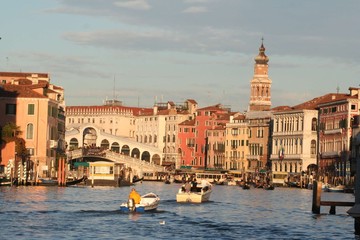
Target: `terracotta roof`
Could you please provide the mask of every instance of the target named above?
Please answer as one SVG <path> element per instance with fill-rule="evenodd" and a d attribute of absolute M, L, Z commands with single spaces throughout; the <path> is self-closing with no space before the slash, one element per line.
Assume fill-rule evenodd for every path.
<path fill-rule="evenodd" d="M 302 103 L 292 107 L 292 109 L 297 110 L 304 109 L 313 110 L 315 109 L 321 104 L 333 102 L 350 98 L 357 98 L 357 96 L 350 96 L 349 94 L 339 93 L 330 93 L 313 99 L 309 101 Z"/>
<path fill-rule="evenodd" d="M 188 99 L 186 100 L 193 104 L 197 104 L 197 102 L 193 99 Z"/>
<path fill-rule="evenodd" d="M 220 111 L 218 110 L 222 111 L 226 111 L 221 104 L 218 104 L 214 105 L 198 109 L 198 111 L 202 111 L 206 110 L 213 111 Z"/>
<path fill-rule="evenodd" d="M 246 116 L 243 114 L 241 115 L 239 115 L 233 118 L 233 120 L 245 120 Z"/>
<path fill-rule="evenodd" d="M 191 120 L 185 120 L 185 121 L 180 123 L 179 125 L 186 126 L 195 126 L 195 120 L 193 119 Z"/>
<path fill-rule="evenodd" d="M 7 84 L 3 84 L 5 85 L 0 85 L 1 86 L 0 91 L 0 96 L 3 97 L 9 97 L 28 98 L 47 98 L 47 96 L 45 96 L 34 91 L 30 88 L 27 86 L 17 85 Z"/>
<path fill-rule="evenodd" d="M 44 78 L 49 78 L 49 74 L 48 73 L 32 73 L 16 72 L 0 72 L 0 76 L 9 77 L 16 77 L 20 78 L 23 77 L 21 78 L 31 77 L 35 74 L 39 77 Z"/>

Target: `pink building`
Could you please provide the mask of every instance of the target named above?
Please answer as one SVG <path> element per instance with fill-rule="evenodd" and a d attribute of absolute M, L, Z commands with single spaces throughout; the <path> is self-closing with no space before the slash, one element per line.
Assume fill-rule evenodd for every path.
<path fill-rule="evenodd" d="M 326 99 L 322 103 L 318 105 L 319 113 L 319 150 L 320 154 L 319 163 L 319 174 L 328 178 L 328 181 L 335 184 L 346 183 L 350 180 L 351 173 L 350 156 L 350 147 L 352 132 L 351 124 L 355 116 L 359 116 L 359 109 L 360 99 L 359 88 L 349 88 L 350 92 L 349 94 L 335 93 L 326 95 Z"/>
<path fill-rule="evenodd" d="M 179 124 L 179 137 L 182 160 L 181 161 L 183 165 L 196 167 L 197 168 L 202 168 L 206 167 L 210 163 L 208 156 L 205 156 L 205 152 L 207 139 L 207 130 L 214 129 L 220 124 L 225 124 L 229 122 L 230 116 L 230 110 L 226 108 L 219 104 L 207 107 L 196 110 L 196 115 L 194 120 L 188 121 Z M 207 163 L 204 162 L 207 157 Z"/>
<path fill-rule="evenodd" d="M 10 122 L 15 123 L 18 127 L 20 131 L 17 137 L 24 140 L 26 150 L 28 154 L 20 156 L 15 151 L 14 146 L 7 144 L 2 148 L 1 169 L 9 178 L 9 168 L 16 168 L 15 175 L 11 177 L 34 181 L 36 176 L 43 177 L 56 177 L 57 157 L 64 153 L 65 122 L 64 107 L 64 92 L 62 88 L 50 84 L 50 78 L 48 74 L 38 73 L 24 73 L 0 72 L 0 112 L 2 115 L 0 122 L 1 127 Z M 21 164 L 18 163 L 22 160 Z"/>

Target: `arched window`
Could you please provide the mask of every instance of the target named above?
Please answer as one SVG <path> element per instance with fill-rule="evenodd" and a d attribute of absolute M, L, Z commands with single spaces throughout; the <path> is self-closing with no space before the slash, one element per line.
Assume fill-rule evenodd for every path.
<path fill-rule="evenodd" d="M 26 134 L 26 138 L 29 139 L 33 139 L 33 124 L 31 123 L 30 122 L 27 126 Z"/>
<path fill-rule="evenodd" d="M 311 150 L 311 155 L 315 155 L 316 153 L 316 140 L 312 140 L 311 143 L 311 147 L 310 152 Z"/>
<path fill-rule="evenodd" d="M 317 122 L 316 118 L 313 118 L 312 121 L 312 125 L 311 130 L 313 131 L 317 131 Z"/>

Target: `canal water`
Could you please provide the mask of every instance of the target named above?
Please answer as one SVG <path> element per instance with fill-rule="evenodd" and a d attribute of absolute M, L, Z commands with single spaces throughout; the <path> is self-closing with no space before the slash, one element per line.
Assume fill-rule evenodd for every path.
<path fill-rule="evenodd" d="M 161 201 L 157 211 L 151 213 L 135 214 L 126 214 L 118 211 L 120 203 L 126 201 L 131 188 L 127 187 L 116 188 L 108 187 L 0 187 L 0 239 L 103 239 L 278 239 L 358 239 L 354 234 L 354 219 L 346 213 L 349 207 L 336 207 L 336 215 L 329 215 L 329 207 L 321 206 L 321 214 L 312 214 L 312 190 L 288 188 L 277 188 L 272 191 L 257 189 L 244 190 L 236 186 L 215 186 L 209 202 L 201 204 L 176 203 L 176 195 L 180 184 L 166 184 L 159 182 L 144 182 L 134 185 L 139 193 L 155 192 L 160 196 Z M 322 200 L 347 201 L 354 201 L 354 194 L 336 193 L 322 193 Z"/>

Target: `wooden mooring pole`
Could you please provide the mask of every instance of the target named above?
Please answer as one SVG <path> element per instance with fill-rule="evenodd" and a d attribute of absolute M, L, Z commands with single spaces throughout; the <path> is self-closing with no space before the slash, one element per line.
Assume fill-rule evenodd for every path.
<path fill-rule="evenodd" d="M 322 183 L 317 181 L 313 181 L 313 193 L 312 208 L 312 212 L 315 214 L 320 214 L 320 207 L 321 199 Z"/>
<path fill-rule="evenodd" d="M 330 209 L 329 214 L 333 214 L 332 215 L 336 214 L 336 206 L 342 206 L 346 207 L 347 206 L 349 207 L 354 206 L 355 203 L 353 202 L 348 202 L 340 201 L 342 202 L 336 201 L 321 201 L 322 185 L 322 183 L 317 181 L 314 181 L 313 184 L 313 193 L 312 212 L 315 214 L 320 214 L 320 207 L 323 206 L 330 206 Z"/>

